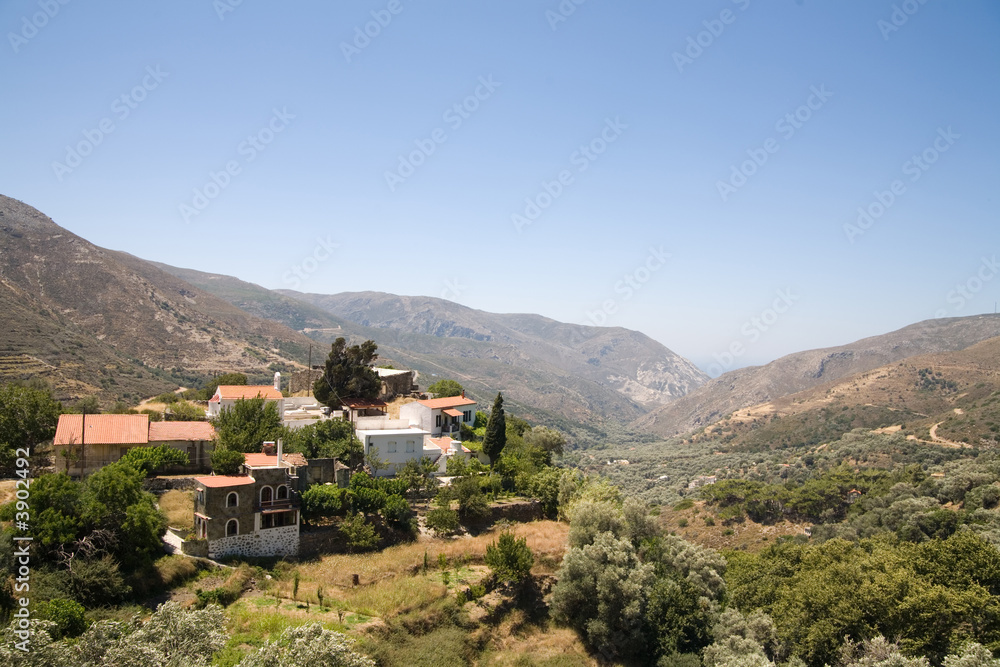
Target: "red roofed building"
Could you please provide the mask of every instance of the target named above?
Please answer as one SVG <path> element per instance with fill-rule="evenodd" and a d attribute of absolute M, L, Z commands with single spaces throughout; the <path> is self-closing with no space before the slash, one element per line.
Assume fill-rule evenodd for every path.
<path fill-rule="evenodd" d="M 204 422 L 150 422 L 148 415 L 112 414 L 62 414 L 59 419 L 53 443 L 54 463 L 57 472 L 65 472 L 74 476 L 84 476 L 92 473 L 104 466 L 117 461 L 130 449 L 136 447 L 167 445 L 187 453 L 190 463 L 187 467 L 178 467 L 179 472 L 187 471 L 194 472 L 210 469 L 209 455 L 214 447 L 215 431 L 211 424 Z"/>
<path fill-rule="evenodd" d="M 219 385 L 215 393 L 209 401 L 208 410 L 209 417 L 216 417 L 225 408 L 231 408 L 237 400 L 245 399 L 262 398 L 266 401 L 273 401 L 277 404 L 279 416 L 283 416 L 284 410 L 284 398 L 279 387 L 280 381 L 277 372 L 274 386 L 268 385 Z"/>
<path fill-rule="evenodd" d="M 446 435 L 451 435 L 457 437 L 463 424 L 471 426 L 475 419 L 476 401 L 463 396 L 420 400 L 403 405 L 400 409 L 400 419 L 407 419 L 409 423 L 429 432 L 435 437 Z"/>
<path fill-rule="evenodd" d="M 278 464 L 279 456 L 260 453 L 244 454 L 243 475 L 218 476 L 214 475 L 196 478 L 194 513 L 196 538 L 207 540 L 207 552 L 210 559 L 231 556 L 256 557 L 293 556 L 299 552 L 299 496 L 297 490 L 299 480 L 296 465 L 307 463 L 299 454 L 281 455 L 282 465 Z"/>

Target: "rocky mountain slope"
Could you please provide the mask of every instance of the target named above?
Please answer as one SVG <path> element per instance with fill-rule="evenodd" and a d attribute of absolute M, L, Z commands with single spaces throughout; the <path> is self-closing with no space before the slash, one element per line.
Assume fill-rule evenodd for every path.
<path fill-rule="evenodd" d="M 690 362 L 640 332 L 616 327 L 589 327 L 563 323 L 534 314 L 495 314 L 469 308 L 446 300 L 428 297 L 399 296 L 376 292 L 344 293 L 332 295 L 305 294 L 281 290 L 285 294 L 323 309 L 338 317 L 367 327 L 419 334 L 448 340 L 452 356 L 485 358 L 511 365 L 533 364 L 538 360 L 576 376 L 613 389 L 638 404 L 648 407 L 665 404 L 690 392 L 709 378 Z"/>
<path fill-rule="evenodd" d="M 106 398 L 134 398 L 173 387 L 184 380 L 218 371 L 233 370 L 263 373 L 272 363 L 285 368 L 303 361 L 311 340 L 276 322 L 253 316 L 129 254 L 103 249 L 60 227 L 37 210 L 12 198 L 0 196 L 0 305 L 4 320 L 0 341 L 0 381 L 41 375 L 52 380 L 61 399 L 99 392 Z"/>
<path fill-rule="evenodd" d="M 1000 335 L 1000 315 L 978 315 L 961 318 L 947 318 L 924 321 L 887 334 L 866 338 L 844 346 L 806 351 L 788 355 L 763 366 L 743 368 L 724 374 L 674 402 L 652 411 L 633 422 L 636 428 L 663 436 L 670 436 L 708 425 L 737 410 L 769 401 L 913 356 L 962 350 L 981 341 Z"/>
<path fill-rule="evenodd" d="M 441 376 L 459 380 L 478 400 L 487 401 L 500 389 L 520 416 L 553 423 L 565 420 L 576 422 L 610 420 L 627 421 L 644 413 L 646 408 L 633 398 L 637 392 L 619 391 L 634 383 L 644 398 L 682 393 L 705 377 L 693 365 L 641 334 L 623 329 L 593 329 L 564 324 L 534 315 L 498 315 L 473 310 L 439 299 L 377 295 L 390 315 L 398 302 L 420 302 L 423 314 L 405 323 L 397 317 L 393 326 L 371 326 L 385 323 L 380 319 L 343 317 L 313 303 L 335 297 L 274 291 L 235 278 L 158 264 L 162 269 L 225 300 L 251 314 L 275 320 L 303 332 L 321 344 L 342 335 L 352 340 L 373 339 L 379 346 L 380 361 L 418 370 L 425 386 Z M 657 387 L 652 369 L 675 362 L 684 372 Z M 319 364 L 326 352 L 325 345 L 317 345 L 312 361 Z M 624 353 L 631 346 L 631 358 Z"/>

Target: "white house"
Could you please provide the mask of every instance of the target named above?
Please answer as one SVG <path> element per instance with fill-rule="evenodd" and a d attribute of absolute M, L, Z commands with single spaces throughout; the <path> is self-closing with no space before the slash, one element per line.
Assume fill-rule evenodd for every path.
<path fill-rule="evenodd" d="M 420 400 L 403 405 L 400 409 L 400 419 L 407 419 L 409 423 L 429 432 L 435 437 L 446 435 L 458 436 L 461 424 L 466 424 L 471 427 L 475 417 L 476 401 L 463 396 Z"/>
<path fill-rule="evenodd" d="M 454 457 L 456 457 L 468 463 L 475 454 L 458 441 L 446 436 L 438 438 L 427 438 L 428 448 L 434 452 L 432 458 L 437 457 L 438 467 L 440 473 L 446 473 L 447 461 Z"/>
<path fill-rule="evenodd" d="M 217 417 L 224 408 L 233 406 L 237 400 L 244 399 L 263 398 L 268 402 L 272 401 L 277 403 L 279 417 L 284 414 L 284 398 L 280 390 L 280 376 L 276 372 L 274 385 L 222 385 L 218 386 L 214 395 L 209 401 L 208 412 L 209 417 Z"/>
<path fill-rule="evenodd" d="M 410 459 L 418 459 L 425 455 L 424 446 L 426 438 L 431 435 L 427 430 L 412 428 L 371 429 L 357 429 L 356 433 L 363 446 L 365 456 L 377 448 L 379 457 L 389 463 L 388 469 L 376 471 L 379 476 L 390 476 L 402 469 Z"/>

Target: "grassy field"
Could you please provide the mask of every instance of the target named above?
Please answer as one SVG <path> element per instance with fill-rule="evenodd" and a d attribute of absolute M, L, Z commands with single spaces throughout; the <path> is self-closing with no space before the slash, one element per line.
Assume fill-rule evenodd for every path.
<path fill-rule="evenodd" d="M 166 515 L 168 525 L 175 528 L 193 530 L 194 526 L 194 497 L 192 491 L 171 490 L 162 494 L 158 500 L 159 509 Z"/>

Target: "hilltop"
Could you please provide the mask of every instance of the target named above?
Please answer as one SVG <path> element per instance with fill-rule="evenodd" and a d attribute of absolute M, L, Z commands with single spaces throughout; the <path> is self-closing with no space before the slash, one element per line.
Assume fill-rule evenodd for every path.
<path fill-rule="evenodd" d="M 1000 315 L 978 315 L 961 318 L 947 318 L 923 321 L 886 334 L 866 338 L 843 346 L 806 351 L 785 356 L 766 365 L 734 370 L 710 381 L 680 399 L 654 410 L 636 420 L 633 425 L 636 429 L 664 437 L 674 436 L 712 423 L 739 410 L 770 401 L 914 356 L 962 350 L 981 341 L 1000 335 Z"/>

